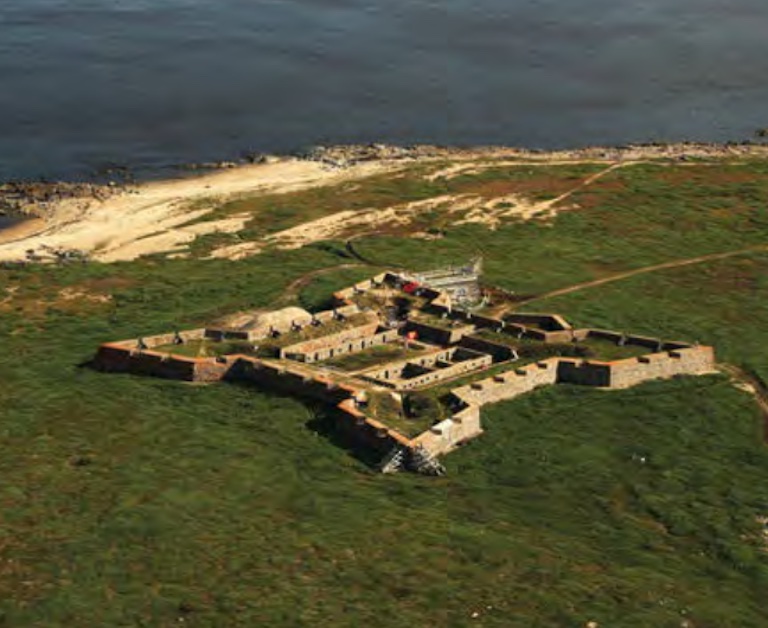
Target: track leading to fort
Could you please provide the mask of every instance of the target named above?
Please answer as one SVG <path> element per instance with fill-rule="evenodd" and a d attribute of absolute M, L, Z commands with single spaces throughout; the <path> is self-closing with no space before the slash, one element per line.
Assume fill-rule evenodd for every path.
<path fill-rule="evenodd" d="M 730 376 L 737 387 L 752 395 L 760 410 L 763 420 L 763 434 L 765 442 L 768 443 L 768 390 L 762 380 L 748 371 L 742 368 L 732 364 L 720 364 L 721 370 Z"/>
<path fill-rule="evenodd" d="M 564 295 L 630 278 L 636 276 L 670 269 L 699 264 L 762 251 L 768 251 L 768 244 L 754 247 L 678 260 L 663 263 L 644 267 L 586 282 L 583 282 L 542 294 L 516 303 L 512 309 L 516 309 L 537 301 Z"/>

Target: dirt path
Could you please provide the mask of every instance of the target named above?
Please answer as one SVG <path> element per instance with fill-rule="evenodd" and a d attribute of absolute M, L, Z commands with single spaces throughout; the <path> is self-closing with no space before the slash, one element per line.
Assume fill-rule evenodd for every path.
<path fill-rule="evenodd" d="M 536 296 L 519 302 L 514 305 L 514 309 L 531 303 L 549 298 L 560 296 L 622 280 L 636 276 L 668 269 L 703 263 L 768 250 L 768 244 L 748 248 L 673 261 L 632 270 L 591 281 L 576 284 Z"/>
<path fill-rule="evenodd" d="M 278 300 L 278 303 L 282 303 L 292 301 L 297 297 L 301 290 L 314 279 L 328 273 L 350 268 L 362 267 L 366 264 L 355 262 L 357 263 L 347 263 L 326 268 L 317 269 L 303 275 L 290 283 Z"/>
<path fill-rule="evenodd" d="M 763 422 L 764 440 L 768 444 L 768 390 L 761 380 L 747 371 L 735 365 L 725 363 L 720 365 L 721 370 L 730 376 L 737 387 L 753 396 L 758 406 L 763 417 Z"/>
<path fill-rule="evenodd" d="M 588 177 L 579 184 L 556 198 L 544 203 L 550 208 L 566 200 L 572 196 L 577 192 L 591 185 L 600 179 L 606 176 L 615 170 L 644 163 L 643 161 L 637 160 L 621 162 L 613 163 L 607 168 Z"/>

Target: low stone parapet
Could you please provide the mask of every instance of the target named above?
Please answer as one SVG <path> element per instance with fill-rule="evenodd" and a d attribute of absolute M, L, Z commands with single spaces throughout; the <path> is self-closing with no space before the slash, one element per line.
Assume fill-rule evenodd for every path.
<path fill-rule="evenodd" d="M 556 384 L 558 376 L 558 360 L 554 358 L 535 364 L 531 364 L 498 374 L 493 376 L 453 390 L 452 394 L 464 404 L 481 406 L 511 399 L 531 391 L 540 386 Z"/>
<path fill-rule="evenodd" d="M 714 350 L 708 346 L 689 346 L 687 347 L 614 362 L 610 363 L 611 375 L 610 387 L 618 389 L 630 387 L 642 382 L 654 379 L 663 379 L 681 375 L 700 375 L 715 371 L 715 361 Z"/>

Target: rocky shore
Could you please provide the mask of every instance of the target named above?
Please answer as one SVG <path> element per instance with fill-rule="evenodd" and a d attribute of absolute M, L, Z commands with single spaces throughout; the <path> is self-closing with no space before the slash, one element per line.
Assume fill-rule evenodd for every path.
<path fill-rule="evenodd" d="M 397 146 L 382 144 L 318 146 L 297 157 L 342 167 L 368 161 L 431 160 L 442 159 L 509 159 L 513 158 L 539 160 L 607 160 L 616 161 L 632 159 L 670 158 L 674 159 L 743 157 L 752 155 L 759 156 L 768 156 L 768 143 L 747 141 L 728 143 L 650 143 L 632 144 L 610 147 L 600 146 L 558 150 L 545 150 L 498 146 L 470 147 L 447 147 L 432 145 Z"/>
<path fill-rule="evenodd" d="M 0 185 L 0 214 L 10 214 L 25 215 L 45 218 L 54 207 L 63 200 L 83 199 L 103 201 L 109 198 L 122 189 L 119 185 L 104 185 L 89 183 L 46 182 L 9 182 Z"/>

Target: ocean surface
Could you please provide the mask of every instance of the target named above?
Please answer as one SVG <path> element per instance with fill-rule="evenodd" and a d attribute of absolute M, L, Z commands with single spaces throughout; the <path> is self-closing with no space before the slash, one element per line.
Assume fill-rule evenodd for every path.
<path fill-rule="evenodd" d="M 20 223 L 23 219 L 17 216 L 6 215 L 0 214 L 0 230 L 5 229 Z"/>
<path fill-rule="evenodd" d="M 768 121 L 768 3 L 763 0 L 379 0 L 4 0 L 0 1 L 0 179 L 81 177 L 113 164 L 157 172 L 179 163 L 236 158 L 243 151 L 288 152 L 316 144 L 366 142 L 517 145 L 544 148 L 661 140 L 747 140 Z"/>

